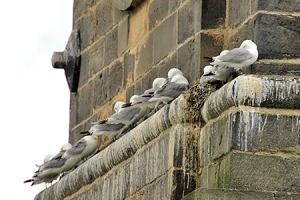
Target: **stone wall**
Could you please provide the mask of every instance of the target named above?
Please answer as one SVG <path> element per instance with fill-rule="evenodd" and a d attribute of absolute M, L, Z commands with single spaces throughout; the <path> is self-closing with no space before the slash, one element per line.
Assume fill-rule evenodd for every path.
<path fill-rule="evenodd" d="M 114 8 L 109 0 L 74 0 L 74 28 L 79 29 L 81 38 L 81 68 L 78 93 L 72 93 L 70 103 L 70 142 L 74 144 L 80 137 L 79 132 L 89 129 L 93 121 L 103 119 L 111 114 L 113 104 L 118 100 L 128 101 L 131 95 L 140 93 L 151 86 L 155 77 L 166 77 L 169 69 L 175 67 L 181 69 L 191 84 L 191 90 L 144 122 L 79 167 L 56 184 L 37 195 L 36 199 L 98 199 L 179 199 L 195 189 L 185 199 L 238 199 L 300 199 L 299 143 L 300 91 L 300 50 L 300 5 L 300 1 L 262 0 L 146 0 L 137 7 L 127 11 L 121 11 Z M 243 69 L 243 73 L 257 74 L 240 76 L 215 92 L 210 86 L 197 85 L 203 67 L 208 64 L 202 57 L 216 55 L 224 49 L 229 49 L 239 46 L 244 39 L 251 39 L 258 45 L 259 59 L 254 65 Z"/>

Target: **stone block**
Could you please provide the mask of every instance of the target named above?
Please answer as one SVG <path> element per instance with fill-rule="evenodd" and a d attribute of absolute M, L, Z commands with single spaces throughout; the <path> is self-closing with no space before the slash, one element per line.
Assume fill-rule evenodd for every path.
<path fill-rule="evenodd" d="M 232 28 L 236 27 L 237 26 L 242 22 L 246 20 L 251 14 L 251 5 L 252 1 L 244 0 L 238 0 L 240 1 L 233 0 L 229 0 L 228 3 L 228 9 L 229 7 L 228 14 L 228 25 Z"/>
<path fill-rule="evenodd" d="M 198 189 L 197 189 L 191 193 L 185 196 L 182 200 L 234 200 L 274 200 L 273 196 L 277 193 L 267 192 L 254 191 L 240 190 L 223 189 L 211 188 L 200 188 Z M 291 199 L 288 197 L 292 197 L 292 195 L 287 193 L 280 193 L 284 198 Z"/>
<path fill-rule="evenodd" d="M 183 6 L 179 8 L 178 13 L 178 44 L 179 44 L 185 41 L 185 40 L 193 35 L 200 30 L 201 26 L 201 10 L 202 2 L 200 1 L 190 1 Z"/>
<path fill-rule="evenodd" d="M 177 13 L 175 13 L 169 17 L 162 23 L 153 31 L 154 37 L 154 65 L 176 48 L 177 38 Z"/>
<path fill-rule="evenodd" d="M 149 20 L 149 30 L 151 30 L 160 22 L 168 15 L 169 5 L 169 1 L 167 0 L 153 0 L 150 5 L 148 14 Z"/>
<path fill-rule="evenodd" d="M 116 27 L 109 32 L 105 35 L 105 51 L 104 66 L 106 66 L 108 65 L 115 60 L 118 56 L 118 28 Z"/>
<path fill-rule="evenodd" d="M 272 0 L 264 0 L 262 1 L 258 1 L 258 10 L 276 11 L 287 12 L 300 12 L 299 2 L 298 0 L 294 1 L 290 1 Z"/>
<path fill-rule="evenodd" d="M 152 199 L 181 199 L 182 197 L 190 192 L 195 189 L 194 180 L 195 182 L 194 177 L 187 173 L 184 173 L 184 171 L 178 170 L 169 170 L 167 173 L 158 178 L 152 183 L 147 185 L 139 191 L 133 195 L 128 198 L 129 199 L 141 199 L 145 200 Z"/>
<path fill-rule="evenodd" d="M 134 54 L 130 54 L 128 51 L 126 54 L 125 52 L 124 59 L 124 86 L 128 86 L 127 85 L 132 83 L 134 79 L 134 75 L 135 61 L 135 56 Z"/>
<path fill-rule="evenodd" d="M 79 0 L 74 0 L 73 9 L 73 20 L 76 21 L 77 21 L 79 17 L 80 17 L 86 13 L 88 9 L 88 7 L 89 7 L 94 3 L 90 0 L 85 1 Z"/>
<path fill-rule="evenodd" d="M 80 33 L 81 51 L 85 49 L 87 46 L 91 45 L 94 40 L 96 29 L 95 31 L 95 26 L 93 18 L 95 17 L 91 14 L 88 14 L 84 16 L 78 19 L 79 20 L 74 23 L 74 29 L 79 29 Z"/>
<path fill-rule="evenodd" d="M 271 59 L 294 58 L 300 58 L 299 48 L 300 44 L 299 34 L 300 30 L 300 23 L 299 25 L 300 16 L 274 15 L 261 13 L 257 15 L 257 21 L 258 25 L 257 32 L 256 41 L 258 45 L 259 59 L 267 59 L 271 58 Z"/>
<path fill-rule="evenodd" d="M 170 0 L 169 3 L 169 13 L 171 13 L 179 8 L 182 1 L 183 0 Z"/>
<path fill-rule="evenodd" d="M 89 52 L 90 52 L 90 57 L 89 61 L 91 73 L 89 74 L 94 74 L 98 72 L 103 68 L 104 62 L 104 58 L 105 48 L 104 39 L 101 39 L 94 43 Z M 87 77 L 90 78 L 90 77 L 91 76 Z"/>
<path fill-rule="evenodd" d="M 294 112 L 290 114 L 286 111 L 287 115 L 284 114 L 284 112 L 280 114 L 268 114 L 253 110 L 254 111 L 238 112 L 234 114 L 236 116 L 231 116 L 228 120 L 232 120 L 233 124 L 231 125 L 232 139 L 232 149 L 236 149 L 244 151 L 259 151 L 268 150 L 283 149 L 291 147 L 296 147 L 299 143 L 300 138 L 299 135 L 300 126 L 299 122 L 300 118 L 300 112 Z"/>
<path fill-rule="evenodd" d="M 96 24 L 95 28 L 96 30 L 96 36 L 95 34 L 96 40 L 103 36 L 110 30 L 113 25 L 113 12 L 112 5 L 110 1 L 100 1 L 97 5 L 95 12 L 96 20 L 95 18 Z"/>
<path fill-rule="evenodd" d="M 94 77 L 93 81 L 94 89 L 93 94 L 94 92 L 93 101 L 93 107 L 99 107 L 104 105 L 108 102 L 108 98 L 109 94 L 108 87 L 109 74 L 107 69 L 105 69 L 98 75 Z"/>
<path fill-rule="evenodd" d="M 201 21 L 202 19 L 201 26 L 202 24 L 202 29 L 207 29 L 222 28 L 225 26 L 226 10 L 226 1 L 212 0 L 203 0 L 202 3 L 202 14 Z"/>
<path fill-rule="evenodd" d="M 78 91 L 78 97 L 77 116 L 77 120 L 75 120 L 79 123 L 89 117 L 92 113 L 92 109 L 94 98 L 93 88 L 94 86 L 93 82 L 89 82 L 80 92 L 80 94 Z"/>
<path fill-rule="evenodd" d="M 137 48 L 137 52 L 135 57 L 136 63 L 136 65 L 134 73 L 134 80 L 136 80 L 147 71 L 152 67 L 153 59 L 153 44 L 154 40 L 153 33 L 152 33 L 142 41 Z"/>
<path fill-rule="evenodd" d="M 134 94 L 143 94 L 143 93 L 145 90 L 143 86 L 143 84 L 142 79 L 139 79 L 139 80 L 135 82 L 134 89 Z"/>
<path fill-rule="evenodd" d="M 300 76 L 300 63 L 284 63 L 284 60 L 282 63 L 270 62 L 257 62 L 252 65 L 252 70 L 251 68 L 252 74 L 265 75 L 272 75 L 291 76 L 293 77 L 298 76 L 296 77 Z"/>
<path fill-rule="evenodd" d="M 258 32 L 259 32 L 258 27 L 259 22 L 257 20 L 257 16 L 255 17 L 250 19 L 241 27 L 232 35 L 229 35 L 228 43 L 227 44 L 224 48 L 225 49 L 231 49 L 239 47 L 244 40 L 249 39 L 256 43 L 258 48 L 259 55 L 258 59 L 261 59 L 261 53 L 259 49 L 261 44 L 260 45 L 260 41 L 257 40 L 257 36 Z"/>
<path fill-rule="evenodd" d="M 296 111 L 291 112 L 287 111 L 262 109 L 256 109 L 249 107 L 242 110 L 232 111 L 212 123 L 208 124 L 201 129 L 198 147 L 199 147 L 200 165 L 203 166 L 210 162 L 218 159 L 229 152 L 232 149 L 242 151 L 250 151 L 254 152 L 265 151 L 276 151 L 279 149 L 282 151 L 289 151 L 297 149 L 300 138 L 298 134 L 300 129 L 300 125 L 298 123 L 300 119 L 300 112 Z"/>
<path fill-rule="evenodd" d="M 117 95 L 118 92 L 122 90 L 123 86 L 124 72 L 123 63 L 119 62 L 121 61 L 116 61 L 108 70 L 108 88 L 108 100 L 110 101 L 113 97 Z"/>
<path fill-rule="evenodd" d="M 134 85 L 131 86 L 126 88 L 126 102 L 129 102 L 131 97 L 135 94 L 134 91 Z"/>
<path fill-rule="evenodd" d="M 120 56 L 125 50 L 126 52 L 128 41 L 128 27 L 129 29 L 128 20 L 128 16 L 126 17 L 119 23 L 118 28 L 118 56 Z"/>
<path fill-rule="evenodd" d="M 156 77 L 160 77 L 167 78 L 168 74 L 167 76 L 168 71 L 172 68 L 176 68 L 180 69 L 180 67 L 178 65 L 177 56 L 178 56 L 176 51 L 175 53 L 161 61 L 153 68 L 148 72 L 150 77 L 151 77 L 152 82 Z"/>
<path fill-rule="evenodd" d="M 230 188 L 249 190 L 269 191 L 290 192 L 299 192 L 300 178 L 300 169 L 297 167 L 300 163 L 300 159 L 296 157 L 282 157 L 278 155 L 255 155 L 238 153 L 234 153 L 230 155 Z"/>
<path fill-rule="evenodd" d="M 200 34 L 197 34 L 196 36 L 187 42 L 177 50 L 178 58 L 178 66 L 177 68 L 181 69 L 185 77 L 186 77 L 190 84 L 195 80 L 199 80 L 201 68 L 200 67 Z"/>

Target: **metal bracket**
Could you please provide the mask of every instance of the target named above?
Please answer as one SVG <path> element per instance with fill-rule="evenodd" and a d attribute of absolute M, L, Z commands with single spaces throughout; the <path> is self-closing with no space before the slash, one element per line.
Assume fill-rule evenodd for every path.
<path fill-rule="evenodd" d="M 67 44 L 64 51 L 62 52 L 53 52 L 52 58 L 51 60 L 53 68 L 60 69 L 64 69 L 66 78 L 70 91 L 71 92 L 77 92 L 79 80 L 80 68 L 80 38 L 79 31 L 78 29 L 74 29 L 71 33 Z"/>
<path fill-rule="evenodd" d="M 141 4 L 144 0 L 111 0 L 112 3 L 115 8 L 119 10 L 125 10 L 132 9 L 136 7 Z"/>

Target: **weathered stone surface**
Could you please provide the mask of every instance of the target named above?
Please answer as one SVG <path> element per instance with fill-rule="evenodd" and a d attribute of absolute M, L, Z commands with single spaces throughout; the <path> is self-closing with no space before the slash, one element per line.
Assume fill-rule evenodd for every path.
<path fill-rule="evenodd" d="M 97 5 L 95 13 L 96 17 L 96 27 L 95 25 L 96 33 L 96 39 L 100 38 L 100 37 L 105 35 L 111 28 L 113 25 L 113 12 L 112 5 L 110 1 L 100 1 Z"/>
<path fill-rule="evenodd" d="M 177 9 L 178 9 L 178 8 L 180 5 L 182 1 L 183 0 L 169 0 L 169 13 L 171 13 Z"/>
<path fill-rule="evenodd" d="M 224 111 L 233 106 L 246 105 L 257 107 L 285 108 L 293 109 L 300 107 L 300 98 L 299 94 L 300 90 L 300 79 L 292 77 L 270 76 L 243 75 L 238 77 L 232 81 L 228 83 L 221 88 L 210 96 L 205 103 L 201 110 L 202 116 L 206 122 L 220 115 Z"/>
<path fill-rule="evenodd" d="M 252 74 L 263 75 L 272 75 L 291 76 L 300 76 L 300 62 L 298 63 L 275 63 L 269 62 L 271 63 L 261 62 L 257 62 L 252 65 Z"/>
<path fill-rule="evenodd" d="M 224 36 L 225 35 L 221 34 L 202 33 L 201 32 L 200 47 L 200 58 L 201 74 L 203 74 L 203 68 L 207 65 L 209 65 L 209 62 L 205 59 L 202 57 L 211 57 L 217 55 L 219 55 L 221 51 L 223 51 L 224 40 Z"/>
<path fill-rule="evenodd" d="M 108 88 L 108 100 L 110 100 L 123 88 L 124 70 L 123 65 L 120 61 L 116 61 L 108 70 L 108 84 L 107 82 Z"/>
<path fill-rule="evenodd" d="M 119 23 L 118 28 L 118 56 L 119 56 L 127 49 L 128 39 L 128 16 L 126 17 Z"/>
<path fill-rule="evenodd" d="M 284 58 L 300 58 L 299 48 L 300 44 L 299 34 L 300 30 L 300 26 L 299 22 L 300 18 L 299 16 L 262 14 L 262 13 L 257 15 L 258 28 L 256 41 L 259 45 L 258 46 L 258 51 L 260 55 L 259 58 L 273 58 L 277 59 Z"/>
<path fill-rule="evenodd" d="M 153 61 L 155 65 L 158 62 L 174 49 L 175 49 L 177 41 L 177 12 L 169 17 L 163 22 L 153 31 L 154 37 L 154 59 Z"/>
<path fill-rule="evenodd" d="M 116 27 L 111 30 L 111 31 L 106 34 L 105 39 L 105 53 L 104 66 L 106 66 L 108 65 L 115 60 L 118 56 L 118 28 Z"/>
<path fill-rule="evenodd" d="M 229 39 L 227 45 L 224 49 L 231 49 L 239 47 L 244 40 L 249 39 L 256 43 L 258 48 L 259 55 L 258 59 L 262 59 L 263 57 L 262 53 L 260 50 L 261 42 L 257 39 L 257 35 L 259 31 L 258 29 L 258 25 L 259 23 L 257 20 L 257 16 L 255 16 L 247 21 L 247 23 L 246 23 L 231 35 L 230 34 Z"/>
<path fill-rule="evenodd" d="M 251 13 L 251 5 L 252 1 L 244 0 L 238 0 L 240 1 L 233 0 L 229 0 L 228 3 L 228 9 L 229 7 L 228 14 L 228 23 L 231 28 L 233 28 L 238 25 L 246 19 Z"/>
<path fill-rule="evenodd" d="M 87 52 L 90 52 L 90 58 L 88 59 L 89 65 L 90 63 L 90 67 L 91 73 L 89 74 L 94 74 L 98 72 L 103 68 L 104 62 L 104 55 L 105 47 L 104 40 L 102 39 L 93 44 L 90 51 Z M 88 79 L 90 77 L 89 75 Z M 85 59 L 87 59 L 86 57 Z"/>
<path fill-rule="evenodd" d="M 128 11 L 119 10 L 113 7 L 112 12 L 113 22 L 114 26 L 116 24 L 123 19 L 127 17 L 128 17 L 129 13 L 128 15 Z"/>
<path fill-rule="evenodd" d="M 133 54 L 131 54 L 127 52 L 126 54 L 125 52 L 124 59 L 124 86 L 126 86 L 133 81 L 134 77 L 135 60 L 135 55 Z"/>
<path fill-rule="evenodd" d="M 143 74 L 152 67 L 153 59 L 153 46 L 154 40 L 153 33 L 147 37 L 139 44 L 135 58 L 137 63 L 136 64 L 134 75 L 134 80 L 136 80 Z"/>
<path fill-rule="evenodd" d="M 192 84 L 194 80 L 199 80 L 201 68 L 200 67 L 200 56 L 198 52 L 200 51 L 200 33 L 193 38 L 187 42 L 182 46 L 179 48 L 177 53 L 178 59 L 178 66 L 177 68 L 181 69 L 184 75 L 190 82 L 190 84 Z"/>
<path fill-rule="evenodd" d="M 93 82 L 89 82 L 81 91 L 82 92 L 78 92 L 78 97 L 77 116 L 77 120 L 75 120 L 79 123 L 84 120 L 90 116 L 92 112 L 93 102 L 93 86 L 94 88 Z"/>
<path fill-rule="evenodd" d="M 179 8 L 178 13 L 178 44 L 179 44 L 183 42 L 201 29 L 201 14 L 202 8 L 201 10 L 202 2 L 200 1 L 190 1 L 183 6 L 184 7 Z"/>
<path fill-rule="evenodd" d="M 299 121 L 300 119 L 300 111 L 298 110 L 293 111 L 277 109 L 268 110 L 270 109 L 247 107 L 242 107 L 238 108 L 230 109 L 228 113 L 218 118 L 213 122 L 206 125 L 201 129 L 199 143 L 200 165 L 204 166 L 208 163 L 218 159 L 229 152 L 232 149 L 243 151 L 250 151 L 254 152 L 265 151 L 296 151 L 298 147 L 300 139 L 299 135 L 300 125 Z"/>
<path fill-rule="evenodd" d="M 164 19 L 167 15 L 168 14 L 169 0 L 153 0 L 150 5 L 148 14 L 149 20 L 149 30 L 153 29 L 156 25 Z"/>
<path fill-rule="evenodd" d="M 185 196 L 182 200 L 235 200 L 269 200 L 280 199 L 291 200 L 300 198 L 300 194 L 295 193 L 271 192 L 252 191 L 244 190 L 233 190 L 227 189 L 207 188 L 200 188 Z"/>
<path fill-rule="evenodd" d="M 262 0 L 264 1 L 258 0 L 258 10 L 276 11 L 291 12 L 299 12 L 300 10 L 299 4 L 300 2 L 299 0 L 286 1 L 276 0 Z"/>
<path fill-rule="evenodd" d="M 235 153 L 230 155 L 230 188 L 251 190 L 270 191 L 293 192 L 299 192 L 300 178 L 300 169 L 297 167 L 300 163 L 300 159 L 296 157 L 282 157 L 277 155 L 271 156 L 273 155 L 255 155 Z"/>
<path fill-rule="evenodd" d="M 74 0 L 73 9 L 73 17 L 74 21 L 78 20 L 79 16 L 80 17 L 87 12 L 88 7 L 92 5 L 93 3 L 93 1 L 91 0 L 81 1 L 83 0 Z"/>
<path fill-rule="evenodd" d="M 84 50 L 87 46 L 91 45 L 94 39 L 95 35 L 95 26 L 93 18 L 94 17 L 92 14 L 88 14 L 78 19 L 79 20 L 74 23 L 74 29 L 79 29 L 80 33 L 81 44 L 81 50 Z"/>
<path fill-rule="evenodd" d="M 102 106 L 106 103 L 107 103 L 109 94 L 108 87 L 109 73 L 107 69 L 104 69 L 99 75 L 95 76 L 93 80 L 94 88 L 93 105 L 94 103 L 93 107 Z"/>
<path fill-rule="evenodd" d="M 201 26 L 202 24 L 202 29 L 207 29 L 220 28 L 224 27 L 225 23 L 226 13 L 226 1 L 212 0 L 203 0 L 202 3 L 202 21 Z"/>

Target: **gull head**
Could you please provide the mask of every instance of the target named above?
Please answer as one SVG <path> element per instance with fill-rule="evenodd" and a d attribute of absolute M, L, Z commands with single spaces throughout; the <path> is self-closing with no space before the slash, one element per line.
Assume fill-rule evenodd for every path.
<path fill-rule="evenodd" d="M 131 96 L 131 97 L 129 101 L 132 103 L 136 102 L 135 101 L 135 98 L 139 97 L 139 95 L 135 95 Z"/>
<path fill-rule="evenodd" d="M 189 82 L 188 81 L 184 76 L 180 75 L 176 75 L 171 79 L 171 83 L 172 82 L 183 84 L 187 84 L 188 86 Z"/>
<path fill-rule="evenodd" d="M 44 163 L 48 162 L 50 160 L 54 157 L 52 154 L 49 154 L 45 156 L 43 160 Z"/>
<path fill-rule="evenodd" d="M 70 143 L 66 143 L 61 146 L 61 150 L 67 150 L 72 148 L 72 145 Z"/>
<path fill-rule="evenodd" d="M 203 71 L 203 75 L 207 75 L 211 73 L 213 71 L 214 67 L 210 65 L 208 65 L 204 67 Z"/>
<path fill-rule="evenodd" d="M 244 40 L 241 45 L 240 48 L 249 49 L 257 49 L 257 45 L 253 42 L 250 40 Z"/>
<path fill-rule="evenodd" d="M 166 79 L 164 78 L 158 78 L 154 79 L 152 86 L 152 88 L 160 88 L 163 84 Z"/>
<path fill-rule="evenodd" d="M 182 71 L 176 68 L 173 68 L 169 70 L 168 73 L 168 78 L 172 78 L 176 75 L 183 75 Z"/>
<path fill-rule="evenodd" d="M 120 111 L 122 109 L 122 105 L 125 104 L 123 101 L 117 101 L 114 106 L 114 110 L 116 113 Z"/>

